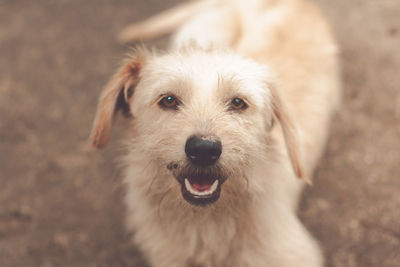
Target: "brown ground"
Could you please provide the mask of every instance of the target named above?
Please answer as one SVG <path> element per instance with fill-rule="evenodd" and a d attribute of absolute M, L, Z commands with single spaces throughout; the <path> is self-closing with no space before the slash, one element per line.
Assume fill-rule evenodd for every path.
<path fill-rule="evenodd" d="M 117 150 L 109 149 L 102 153 L 86 152 L 85 147 L 99 92 L 127 49 L 115 42 L 115 34 L 127 23 L 148 16 L 180 0 L 104 0 L 90 1 L 68 0 L 0 0 L 0 251 L 0 267 L 55 266 L 145 266 L 123 227 L 123 211 L 120 181 L 114 160 Z M 344 85 L 344 107 L 335 120 L 328 148 L 317 172 L 314 186 L 306 190 L 301 209 L 301 217 L 323 246 L 329 267 L 400 267 L 400 5 L 399 0 L 317 0 L 319 4 L 332 21 L 342 49 Z"/>

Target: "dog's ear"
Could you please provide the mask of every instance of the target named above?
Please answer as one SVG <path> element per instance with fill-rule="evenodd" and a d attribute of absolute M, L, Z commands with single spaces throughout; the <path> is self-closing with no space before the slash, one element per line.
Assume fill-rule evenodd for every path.
<path fill-rule="evenodd" d="M 293 123 L 279 94 L 275 88 L 272 88 L 271 91 L 272 100 L 273 112 L 274 117 L 279 121 L 283 134 L 287 150 L 292 166 L 296 175 L 300 178 L 305 178 L 309 182 L 304 176 L 303 170 L 300 161 L 298 148 L 298 142 L 297 138 L 296 129 Z"/>
<path fill-rule="evenodd" d="M 133 58 L 128 61 L 114 76 L 104 89 L 100 97 L 97 111 L 92 130 L 90 138 L 93 147 L 98 148 L 103 148 L 108 144 L 110 137 L 114 117 L 117 112 L 121 110 L 125 116 L 130 116 L 130 108 L 129 104 L 135 87 L 139 81 L 140 77 L 140 72 L 143 62 L 143 60 L 137 58 Z"/>

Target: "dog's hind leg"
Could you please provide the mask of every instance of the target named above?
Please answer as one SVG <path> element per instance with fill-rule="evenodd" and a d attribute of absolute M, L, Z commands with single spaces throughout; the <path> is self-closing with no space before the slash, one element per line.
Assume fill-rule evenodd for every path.
<path fill-rule="evenodd" d="M 203 12 L 197 15 L 183 25 L 175 34 L 172 39 L 171 44 L 172 48 L 178 49 L 193 44 L 206 49 L 211 48 L 230 48 L 234 47 L 241 34 L 240 20 L 237 12 L 234 6 L 224 5 Z"/>
<path fill-rule="evenodd" d="M 182 4 L 162 12 L 142 21 L 134 23 L 124 28 L 118 35 L 118 39 L 123 43 L 139 40 L 145 40 L 154 38 L 158 36 L 172 32 L 195 15 L 199 13 L 217 6 L 220 2 L 213 0 L 205 0 L 201 1 L 197 0 Z"/>

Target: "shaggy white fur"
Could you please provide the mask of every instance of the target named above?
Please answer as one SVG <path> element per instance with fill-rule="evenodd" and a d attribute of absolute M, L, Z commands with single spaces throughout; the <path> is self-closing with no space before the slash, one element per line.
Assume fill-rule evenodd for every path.
<path fill-rule="evenodd" d="M 150 37 L 179 27 L 171 43 L 171 49 L 165 53 L 136 52 L 110 82 L 102 94 L 92 136 L 94 146 L 103 147 L 108 143 L 114 114 L 120 109 L 131 118 L 125 142 L 129 152 L 122 160 L 125 166 L 124 179 L 126 185 L 127 227 L 134 232 L 134 240 L 154 267 L 259 267 L 263 266 L 284 267 L 322 267 L 323 259 L 318 246 L 296 216 L 298 198 L 306 178 L 310 178 L 324 147 L 332 114 L 339 104 L 340 89 L 335 44 L 325 21 L 316 8 L 302 0 L 238 1 L 207 1 L 187 4 L 129 27 L 124 33 L 124 39 Z M 222 153 L 215 165 L 207 168 L 193 166 L 185 151 L 185 143 L 193 134 L 209 140 L 221 140 Z M 218 182 L 218 191 L 213 199 L 203 206 L 195 205 L 183 197 L 187 190 L 190 175 Z M 129 29 L 141 28 L 140 34 L 129 34 Z M 240 104 L 235 107 L 234 100 Z"/>

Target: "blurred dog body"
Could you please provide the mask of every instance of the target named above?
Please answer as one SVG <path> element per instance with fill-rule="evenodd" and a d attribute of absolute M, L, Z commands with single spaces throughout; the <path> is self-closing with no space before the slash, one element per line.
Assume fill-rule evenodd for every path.
<path fill-rule="evenodd" d="M 298 199 L 305 180 L 311 176 L 325 144 L 332 115 L 339 104 L 340 90 L 335 44 L 325 20 L 314 6 L 304 0 L 236 0 L 232 1 L 201 1 L 184 4 L 137 24 L 128 27 L 120 37 L 124 40 L 151 38 L 176 29 L 169 52 L 156 54 L 143 50 L 137 50 L 105 88 L 101 97 L 91 137 L 95 147 L 104 147 L 110 138 L 112 121 L 116 112 L 121 110 L 131 118 L 126 143 L 129 151 L 123 161 L 125 168 L 127 227 L 135 233 L 134 240 L 151 264 L 158 267 L 198 267 L 258 267 L 263 266 L 286 267 L 323 267 L 323 258 L 318 246 L 296 216 Z"/>

